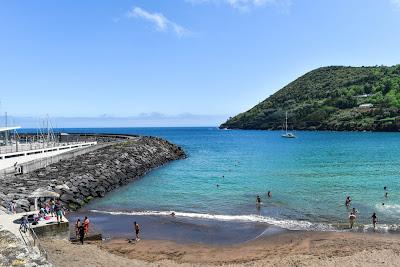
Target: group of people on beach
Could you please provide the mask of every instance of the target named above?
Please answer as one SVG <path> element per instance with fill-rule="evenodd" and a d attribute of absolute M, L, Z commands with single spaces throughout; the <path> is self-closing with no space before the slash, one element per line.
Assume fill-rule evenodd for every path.
<path fill-rule="evenodd" d="M 58 199 L 57 203 L 56 201 L 52 199 L 50 200 L 49 200 L 39 204 L 39 210 L 37 214 L 29 215 L 32 216 L 33 223 L 31 224 L 36 224 L 41 221 L 45 221 L 49 220 L 53 217 L 56 216 L 57 220 L 57 224 L 63 222 L 63 216 L 65 215 L 65 211 L 61 204 L 61 203 Z"/>
<path fill-rule="evenodd" d="M 358 211 L 353 207 L 349 215 L 349 221 L 350 229 L 352 229 L 357 218 L 357 215 Z M 378 218 L 376 212 L 373 212 L 373 213 L 370 218 L 371 218 L 373 227 L 375 231 L 378 222 Z M 352 200 L 349 195 L 348 197 L 347 195 L 345 202 L 345 206 L 348 208 L 350 208 Z M 384 197 L 387 198 L 388 198 L 387 186 L 384 186 L 384 192 L 385 190 Z M 382 205 L 384 206 L 385 204 L 383 201 Z"/>
<path fill-rule="evenodd" d="M 46 217 L 50 216 L 52 217 L 56 216 L 57 218 L 57 222 L 59 223 L 63 222 L 63 217 L 65 213 L 60 201 L 59 200 L 56 202 L 52 199 L 44 203 L 44 205 L 41 205 L 38 215 L 38 220 L 46 220 Z"/>
<path fill-rule="evenodd" d="M 90 222 L 87 216 L 86 215 L 82 223 L 79 218 L 78 218 L 75 224 L 75 228 L 76 238 L 77 240 L 78 238 L 82 245 L 84 244 L 84 237 L 88 235 L 89 231 L 89 226 Z"/>

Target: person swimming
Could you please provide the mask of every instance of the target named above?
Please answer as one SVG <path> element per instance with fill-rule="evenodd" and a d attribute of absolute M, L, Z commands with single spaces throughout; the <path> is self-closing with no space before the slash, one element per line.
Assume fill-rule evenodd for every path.
<path fill-rule="evenodd" d="M 256 200 L 256 204 L 261 204 L 261 199 L 259 195 L 257 195 Z"/>
<path fill-rule="evenodd" d="M 384 186 L 384 190 L 386 191 L 387 190 L 387 186 Z"/>
<path fill-rule="evenodd" d="M 269 192 L 268 190 L 267 195 L 270 199 L 272 196 L 272 192 L 270 191 Z"/>
<path fill-rule="evenodd" d="M 388 196 L 388 192 L 385 192 L 385 195 L 384 195 L 386 199 Z"/>
<path fill-rule="evenodd" d="M 351 200 L 350 196 L 347 196 L 345 202 L 346 207 L 349 207 L 350 205 L 352 200 Z"/>

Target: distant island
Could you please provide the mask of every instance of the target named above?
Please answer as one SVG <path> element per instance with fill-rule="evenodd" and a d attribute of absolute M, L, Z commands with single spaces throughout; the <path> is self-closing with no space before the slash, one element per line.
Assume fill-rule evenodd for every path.
<path fill-rule="evenodd" d="M 281 89 L 251 109 L 227 120 L 219 128 L 236 129 L 249 129 L 272 130 L 282 129 L 286 111 L 288 114 L 289 129 L 306 130 L 369 131 L 400 131 L 400 65 L 390 67 L 383 66 L 367 67 L 354 67 L 334 66 L 318 68 L 302 76 Z"/>

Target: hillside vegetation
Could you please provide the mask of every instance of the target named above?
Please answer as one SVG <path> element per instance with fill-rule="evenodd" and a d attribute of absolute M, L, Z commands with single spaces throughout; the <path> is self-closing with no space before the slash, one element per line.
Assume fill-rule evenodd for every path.
<path fill-rule="evenodd" d="M 398 131 L 400 127 L 400 65 L 390 67 L 348 67 L 336 66 L 319 68 L 308 73 L 297 79 L 248 111 L 231 118 L 219 127 L 234 129 L 282 129 L 286 111 L 288 113 L 289 129 L 320 130 L 351 130 L 384 131 Z"/>

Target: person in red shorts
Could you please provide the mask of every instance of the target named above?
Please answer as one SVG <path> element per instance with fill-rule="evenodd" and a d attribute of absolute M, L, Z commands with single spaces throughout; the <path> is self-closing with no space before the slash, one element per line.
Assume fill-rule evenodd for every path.
<path fill-rule="evenodd" d="M 90 223 L 88 218 L 86 215 L 85 218 L 83 222 L 84 230 L 85 235 L 87 235 L 89 230 L 89 223 Z"/>

